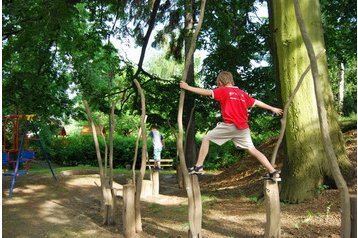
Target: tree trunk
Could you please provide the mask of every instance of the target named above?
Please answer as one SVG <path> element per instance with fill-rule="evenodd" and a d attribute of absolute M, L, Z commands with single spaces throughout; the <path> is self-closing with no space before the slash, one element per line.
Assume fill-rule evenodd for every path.
<path fill-rule="evenodd" d="M 140 84 L 137 79 L 138 76 L 142 70 L 143 61 L 145 56 L 146 48 L 148 44 L 152 30 L 153 30 L 155 21 L 160 4 L 160 0 L 155 0 L 152 6 L 152 11 L 150 17 L 146 34 L 143 40 L 143 44 L 137 70 L 133 78 L 134 78 L 133 82 L 135 85 L 140 96 L 141 102 L 141 130 L 143 143 L 142 146 L 142 159 L 141 163 L 140 174 L 136 182 L 135 207 L 136 231 L 138 232 L 142 231 L 142 226 L 140 204 L 140 198 L 143 180 L 145 172 L 147 159 L 147 139 L 145 126 L 146 116 L 146 107 L 145 96 Z"/>
<path fill-rule="evenodd" d="M 188 198 L 188 209 L 189 231 L 188 236 L 198 238 L 202 237 L 201 234 L 201 205 L 200 188 L 196 175 L 189 176 L 185 160 L 185 156 L 183 142 L 183 136 L 184 132 L 183 127 L 183 110 L 185 95 L 185 91 L 181 89 L 179 100 L 177 121 L 178 123 L 177 150 L 180 161 L 180 165 L 183 172 L 184 179 L 185 183 L 185 187 L 187 192 Z M 182 81 L 186 81 L 189 68 L 195 48 L 197 36 L 198 36 L 203 20 L 204 16 L 206 0 L 202 0 L 200 10 L 200 19 L 193 36 L 191 40 L 190 48 L 186 56 L 185 61 L 185 66 L 182 78 Z M 195 176 L 196 178 L 192 178 Z"/>
<path fill-rule="evenodd" d="M 144 93 L 138 81 L 135 78 L 134 82 L 136 86 L 141 97 L 141 122 L 142 144 L 142 158 L 140 172 L 139 176 L 136 182 L 135 210 L 136 226 L 136 231 L 138 232 L 142 231 L 141 213 L 140 198 L 142 186 L 142 184 L 145 172 L 147 159 L 147 143 L 145 126 L 146 114 L 146 106 Z"/>
<path fill-rule="evenodd" d="M 265 238 L 280 238 L 281 236 L 281 229 L 280 208 L 280 202 L 278 184 L 277 182 L 268 181 L 264 181 L 264 189 L 266 208 L 266 221 L 265 234 Z"/>
<path fill-rule="evenodd" d="M 187 166 L 191 167 L 195 164 L 196 160 L 195 126 L 195 113 L 193 113 L 194 103 L 195 98 L 191 95 L 185 98 L 184 109 L 184 126 L 186 129 L 185 152 L 185 157 Z M 193 31 L 194 19 L 193 9 L 194 7 L 194 0 L 188 0 L 185 6 L 185 30 L 187 34 L 185 38 L 185 56 L 187 56 L 189 52 L 190 46 L 191 32 Z M 189 85 L 194 83 L 194 57 L 192 54 L 191 59 L 191 64 L 189 65 L 187 77 L 186 81 Z"/>
<path fill-rule="evenodd" d="M 327 112 L 324 104 L 323 95 L 323 88 L 320 80 L 319 79 L 319 71 L 317 61 L 315 57 L 315 52 L 313 46 L 312 41 L 309 35 L 304 21 L 298 0 L 294 0 L 294 5 L 295 13 L 302 37 L 307 50 L 311 66 L 318 111 L 320 127 L 322 136 L 322 140 L 324 145 L 324 149 L 328 159 L 329 165 L 333 175 L 336 184 L 340 192 L 341 204 L 341 238 L 347 238 L 351 237 L 351 219 L 350 198 L 347 185 L 342 175 L 338 165 L 337 160 L 331 139 L 329 134 L 329 130 L 327 116 Z"/>
<path fill-rule="evenodd" d="M 135 237 L 136 230 L 135 227 L 136 222 L 135 221 L 135 186 L 132 184 L 127 184 L 123 186 L 123 231 L 124 237 L 129 238 Z"/>
<path fill-rule="evenodd" d="M 286 135 L 286 145 L 287 157 L 284 161 L 283 174 L 282 172 L 283 180 L 281 194 L 281 198 L 292 203 L 300 202 L 310 198 L 314 195 L 317 187 L 323 183 L 324 177 L 332 175 L 325 155 L 321 135 L 315 94 L 311 75 L 307 75 L 307 77 L 303 82 L 301 88 L 297 93 L 288 111 L 288 115 Z M 276 0 L 272 2 L 272 15 L 275 42 L 277 50 L 278 60 L 278 68 L 280 76 L 282 98 L 284 103 L 288 100 L 298 82 L 300 76 L 310 62 L 297 24 L 292 0 Z M 337 120 L 337 114 L 334 108 L 333 95 L 329 84 L 328 77 L 326 57 L 319 57 L 320 80 L 323 85 L 325 98 L 324 99 L 327 111 L 332 141 L 335 146 L 335 150 L 341 166 L 347 169 L 350 165 L 349 161 L 345 152 L 343 138 Z M 322 28 L 320 21 L 320 12 L 318 0 L 311 1 L 307 0 L 301 1 L 304 18 L 309 20 L 307 23 L 309 33 L 314 44 L 315 52 L 321 52 L 324 48 L 324 44 Z"/>
<path fill-rule="evenodd" d="M 96 129 L 89 106 L 86 100 L 83 100 L 83 104 L 85 108 L 89 122 L 90 122 L 92 128 L 92 132 L 95 146 L 97 159 L 99 167 L 101 185 L 102 195 L 103 200 L 102 201 L 103 208 L 105 213 L 104 215 L 104 219 L 103 223 L 108 225 L 109 224 L 113 224 L 114 218 L 109 215 L 114 215 L 114 211 L 111 210 L 114 209 L 113 203 L 114 205 L 114 194 L 111 188 L 109 180 L 107 176 L 105 176 L 103 163 L 100 150 Z"/>
<path fill-rule="evenodd" d="M 339 80 L 339 87 L 338 104 L 338 109 L 340 114 L 342 114 L 344 99 L 344 91 L 345 79 L 345 68 L 343 63 L 341 62 L 339 66 L 338 76 Z"/>

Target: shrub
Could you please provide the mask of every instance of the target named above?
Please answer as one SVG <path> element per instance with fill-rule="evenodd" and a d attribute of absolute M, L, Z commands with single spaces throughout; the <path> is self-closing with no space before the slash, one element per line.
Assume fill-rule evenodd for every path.
<path fill-rule="evenodd" d="M 98 166 L 95 147 L 92 135 L 72 135 L 65 138 L 54 138 L 50 151 L 53 162 L 60 165 L 65 166 L 90 165 L 93 166 Z M 128 164 L 132 164 L 135 151 L 136 137 L 126 137 L 118 135 L 114 137 L 113 148 L 113 163 L 115 168 L 124 167 Z M 175 158 L 176 152 L 175 142 L 171 141 L 166 141 L 166 146 L 163 150 L 162 155 L 163 158 L 167 157 L 171 158 Z M 138 153 L 136 166 L 139 167 L 141 162 L 141 154 L 142 146 L 141 142 L 138 149 Z M 102 139 L 99 138 L 102 160 L 104 157 L 104 153 L 105 147 Z M 150 141 L 148 142 L 148 152 L 150 158 L 153 150 Z M 106 146 L 109 146 L 108 142 Z"/>

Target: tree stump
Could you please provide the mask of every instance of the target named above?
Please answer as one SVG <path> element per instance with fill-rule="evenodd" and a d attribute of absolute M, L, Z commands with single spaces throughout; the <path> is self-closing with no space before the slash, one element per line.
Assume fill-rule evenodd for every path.
<path fill-rule="evenodd" d="M 159 185 L 160 187 L 159 180 L 159 171 L 153 171 L 152 175 L 151 173 L 152 179 L 151 178 L 152 182 L 152 195 L 155 196 L 159 195 Z"/>
<path fill-rule="evenodd" d="M 135 225 L 135 186 L 132 184 L 127 184 L 123 186 L 123 231 L 124 237 L 129 238 L 135 237 L 136 232 Z"/>
<path fill-rule="evenodd" d="M 266 208 L 266 221 L 265 234 L 265 238 L 279 238 L 280 236 L 280 225 L 281 227 L 280 220 L 280 203 L 279 194 L 278 183 L 269 180 L 265 180 L 264 185 L 265 200 Z"/>

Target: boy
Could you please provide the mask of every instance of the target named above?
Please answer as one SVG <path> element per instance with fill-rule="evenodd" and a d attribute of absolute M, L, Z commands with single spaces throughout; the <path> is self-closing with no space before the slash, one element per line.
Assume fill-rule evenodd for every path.
<path fill-rule="evenodd" d="M 162 168 L 160 167 L 161 153 L 162 149 L 164 145 L 164 141 L 163 137 L 159 131 L 157 130 L 156 126 L 152 126 L 151 129 L 151 133 L 150 131 L 149 135 L 152 139 L 154 153 L 153 151 L 153 158 L 155 162 L 154 166 L 154 170 L 161 170 Z"/>
<path fill-rule="evenodd" d="M 248 122 L 248 114 L 247 107 L 257 106 L 270 111 L 277 115 L 282 115 L 283 110 L 278 108 L 273 107 L 251 97 L 245 92 L 234 86 L 234 82 L 232 74 L 227 71 L 222 71 L 217 78 L 217 83 L 218 89 L 210 90 L 190 86 L 184 82 L 180 82 L 180 87 L 185 90 L 204 96 L 211 96 L 212 98 L 220 103 L 222 117 L 224 122 L 219 124 L 212 130 L 207 133 L 203 138 L 196 165 L 189 169 L 189 174 L 204 174 L 203 165 L 205 158 L 208 153 L 210 140 L 220 146 L 229 140 L 232 140 L 237 148 L 247 149 L 250 155 L 254 156 L 269 172 L 264 178 L 276 181 L 281 181 L 280 175 L 280 171 L 275 170 L 264 154 L 263 154 L 254 147 L 251 137 Z"/>

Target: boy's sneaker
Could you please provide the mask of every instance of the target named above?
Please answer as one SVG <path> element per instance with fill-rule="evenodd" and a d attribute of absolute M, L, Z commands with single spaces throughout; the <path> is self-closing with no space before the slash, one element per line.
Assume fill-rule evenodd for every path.
<path fill-rule="evenodd" d="M 279 170 L 275 170 L 274 172 L 270 173 L 268 173 L 262 176 L 263 179 L 267 180 L 271 180 L 277 182 L 281 181 L 281 179 L 280 175 L 281 171 Z"/>
<path fill-rule="evenodd" d="M 157 166 L 155 166 L 151 169 L 153 170 L 157 170 L 155 171 L 162 170 L 162 168 Z"/>
<path fill-rule="evenodd" d="M 198 166 L 200 167 L 195 166 L 188 169 L 189 176 L 190 175 L 191 175 L 195 174 L 200 175 L 204 174 L 203 166 Z"/>

